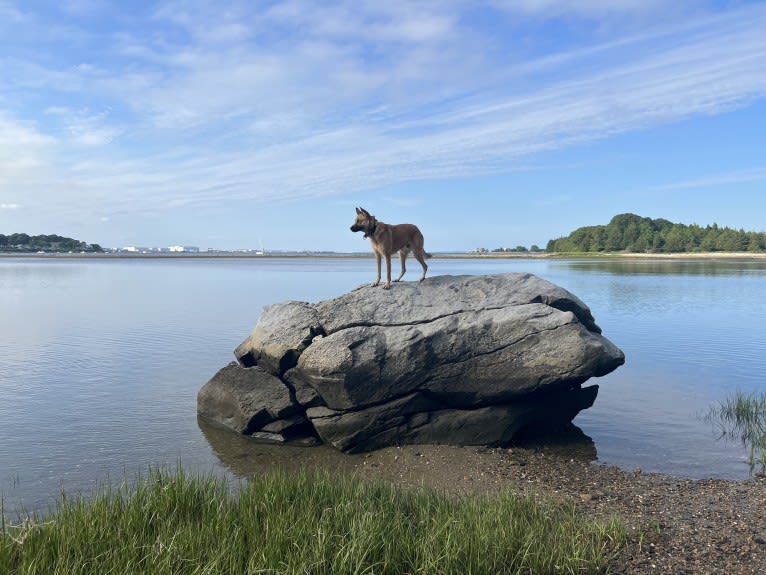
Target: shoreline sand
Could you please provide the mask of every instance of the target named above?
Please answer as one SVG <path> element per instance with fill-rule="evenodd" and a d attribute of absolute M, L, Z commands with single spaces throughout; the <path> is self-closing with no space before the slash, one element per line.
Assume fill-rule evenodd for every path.
<path fill-rule="evenodd" d="M 274 469 L 327 471 L 365 479 L 382 480 L 404 488 L 423 487 L 456 494 L 490 496 L 507 489 L 540 497 L 571 501 L 584 517 L 600 518 L 619 517 L 626 527 L 629 542 L 612 564 L 610 572 L 641 575 L 650 573 L 752 575 L 766 573 L 766 478 L 754 475 L 748 480 L 693 479 L 607 466 L 597 462 L 595 446 L 583 441 L 580 433 L 564 434 L 551 439 L 518 444 L 507 448 L 463 447 L 444 445 L 415 445 L 386 448 L 368 453 L 347 455 L 328 446 L 308 447 L 258 444 L 246 438 L 201 422 L 200 427 L 223 465 L 238 477 L 244 478 Z"/>
<path fill-rule="evenodd" d="M 619 517 L 626 527 L 629 542 L 612 564 L 610 572 L 641 575 L 650 573 L 752 575 L 766 573 L 766 481 L 761 477 L 740 481 L 716 479 L 690 479 L 621 469 L 590 462 L 559 448 L 546 446 L 499 449 L 441 446 L 405 446 L 367 454 L 361 462 L 356 462 L 355 474 L 363 477 L 380 478 L 404 486 L 423 486 L 468 494 L 492 494 L 504 489 L 572 501 L 584 517 L 599 518 Z"/>
<path fill-rule="evenodd" d="M 175 253 L 130 253 L 126 252 L 112 253 L 61 253 L 57 252 L 43 253 L 24 252 L 18 253 L 0 253 L 0 259 L 141 259 L 279 259 L 323 259 L 374 258 L 371 252 L 275 252 L 261 254 L 244 252 L 223 252 Z M 766 252 L 710 252 L 688 253 L 513 253 L 491 253 L 481 254 L 469 252 L 435 252 L 432 259 L 464 259 L 487 260 L 507 259 L 520 260 L 552 259 L 557 260 L 622 260 L 705 260 L 766 261 Z"/>

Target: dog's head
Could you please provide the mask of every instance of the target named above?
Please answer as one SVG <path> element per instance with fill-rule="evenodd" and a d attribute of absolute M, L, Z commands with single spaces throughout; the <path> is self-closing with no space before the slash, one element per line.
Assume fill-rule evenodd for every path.
<path fill-rule="evenodd" d="M 362 208 L 356 207 L 356 218 L 354 223 L 350 228 L 351 232 L 356 232 L 360 231 L 364 232 L 364 238 L 368 237 L 374 230 L 376 223 L 376 218 Z"/>

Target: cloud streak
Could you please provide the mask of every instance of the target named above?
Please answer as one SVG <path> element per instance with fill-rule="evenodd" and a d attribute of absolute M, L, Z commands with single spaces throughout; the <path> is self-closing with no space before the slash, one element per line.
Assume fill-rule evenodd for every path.
<path fill-rule="evenodd" d="M 258 13 L 235 3 L 225 15 L 216 4 L 169 3 L 144 17 L 153 24 L 148 33 L 139 26 L 115 30 L 98 40 L 88 33 L 81 43 L 114 41 L 113 61 L 71 61 L 54 66 L 25 54 L 0 61 L 0 73 L 13 70 L 15 82 L 0 88 L 0 196 L 3 207 L 20 204 L 70 213 L 155 211 L 236 201 L 270 201 L 332 196 L 414 180 L 451 178 L 526 169 L 529 156 L 634 130 L 739 108 L 766 96 L 766 6 L 755 4 L 719 16 L 704 15 L 675 26 L 662 26 L 550 52 L 524 53 L 524 47 L 508 41 L 502 29 L 489 38 L 470 24 L 468 3 L 335 3 L 324 5 L 292 0 Z M 565 15 L 561 3 L 529 0 L 516 6 L 525 15 Z M 49 113 L 35 118 L 17 98 L 33 94 Z M 576 16 L 599 17 L 601 3 L 585 2 Z M 623 11 L 650 10 L 648 3 L 626 2 Z M 513 19 L 506 10 L 492 11 L 488 14 Z M 59 34 L 77 32 L 62 26 Z"/>
<path fill-rule="evenodd" d="M 677 191 L 691 191 L 696 192 L 706 188 L 719 188 L 743 183 L 758 182 L 766 182 L 766 167 L 760 167 L 745 170 L 716 174 L 705 177 L 688 180 L 669 183 L 640 190 L 636 190 L 628 193 L 628 195 L 646 195 Z"/>

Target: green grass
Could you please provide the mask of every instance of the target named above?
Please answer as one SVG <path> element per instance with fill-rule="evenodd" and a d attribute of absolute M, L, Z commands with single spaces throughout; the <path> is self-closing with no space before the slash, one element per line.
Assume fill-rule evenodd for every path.
<path fill-rule="evenodd" d="M 577 515 L 573 504 L 536 500 L 508 492 L 498 496 L 452 496 L 424 489 L 401 489 L 384 483 L 342 479 L 325 475 L 267 475 L 235 487 L 214 476 L 198 477 L 182 471 L 154 471 L 132 483 L 104 489 L 89 499 L 62 497 L 55 510 L 39 519 L 33 517 L 13 526 L 4 523 L 0 537 L 0 574 L 24 574 L 264 574 L 419 574 L 604 573 L 612 556 L 626 541 L 624 526 L 616 519 L 600 522 L 588 521 Z"/>
<path fill-rule="evenodd" d="M 720 428 L 722 437 L 736 438 L 749 448 L 749 462 L 752 471 L 759 464 L 761 474 L 766 470 L 766 393 L 747 393 L 738 392 L 711 409 L 707 416 L 707 420 L 716 423 Z"/>

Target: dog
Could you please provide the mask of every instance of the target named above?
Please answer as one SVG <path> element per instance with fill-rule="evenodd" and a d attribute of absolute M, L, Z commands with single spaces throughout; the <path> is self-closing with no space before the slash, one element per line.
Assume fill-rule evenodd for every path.
<path fill-rule="evenodd" d="M 406 271 L 405 260 L 411 250 L 422 267 L 423 271 L 419 281 L 424 281 L 428 267 L 425 260 L 433 256 L 424 250 L 424 237 L 418 227 L 412 224 L 402 224 L 392 225 L 381 222 L 368 212 L 362 208 L 357 207 L 355 223 L 350 227 L 352 232 L 364 231 L 364 238 L 370 238 L 376 261 L 376 279 L 370 286 L 374 287 L 380 285 L 381 275 L 381 259 L 386 258 L 387 278 L 382 289 L 389 289 L 391 284 L 391 258 L 393 253 L 398 252 L 401 264 L 401 272 L 395 281 L 399 282 Z"/>

